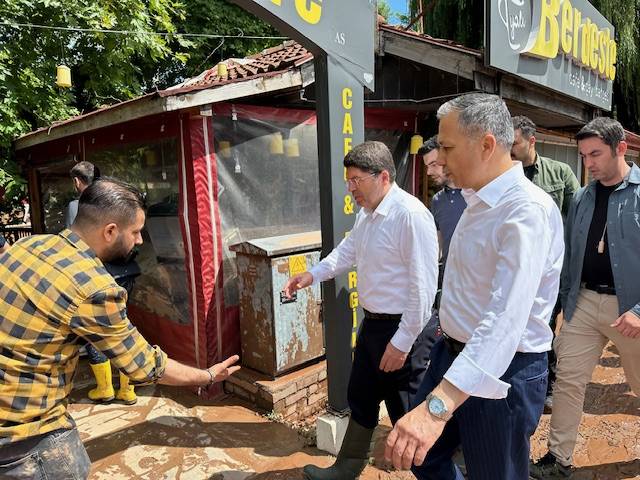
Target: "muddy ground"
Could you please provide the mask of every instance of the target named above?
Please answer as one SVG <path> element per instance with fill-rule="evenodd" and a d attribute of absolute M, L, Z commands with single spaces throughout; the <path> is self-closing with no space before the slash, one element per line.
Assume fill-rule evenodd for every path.
<path fill-rule="evenodd" d="M 609 344 L 605 349 L 599 364 L 595 371 L 586 393 L 584 413 L 579 433 L 577 446 L 574 458 L 576 469 L 571 479 L 577 480 L 596 480 L 640 479 L 640 399 L 633 394 L 626 383 L 617 352 L 613 345 Z M 546 453 L 546 444 L 550 415 L 544 415 L 533 438 L 532 447 L 532 455 L 536 458 Z"/>
<path fill-rule="evenodd" d="M 70 407 L 92 461 L 91 480 L 146 479 L 210 479 L 215 480 L 302 479 L 301 468 L 309 462 L 328 466 L 334 459 L 309 445 L 309 438 L 290 426 L 275 422 L 250 410 L 248 406 L 231 396 L 215 401 L 204 401 L 185 390 L 163 387 L 147 387 L 139 389 L 140 399 L 136 405 L 130 407 L 118 404 L 94 405 L 86 397 L 91 377 L 81 375 Z M 572 478 L 579 480 L 601 480 L 640 479 L 640 400 L 629 391 L 614 346 L 608 345 L 589 385 L 575 458 L 576 470 Z M 374 465 L 367 467 L 361 479 L 366 480 L 401 480 L 414 478 L 408 473 L 389 471 L 383 461 L 384 439 L 390 429 L 388 418 L 378 430 Z M 532 443 L 532 455 L 537 458 L 545 453 L 549 415 L 544 415 Z"/>

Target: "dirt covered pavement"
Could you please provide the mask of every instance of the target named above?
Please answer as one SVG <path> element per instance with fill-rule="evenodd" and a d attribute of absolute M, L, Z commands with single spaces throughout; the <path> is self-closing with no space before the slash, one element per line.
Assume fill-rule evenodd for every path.
<path fill-rule="evenodd" d="M 145 387 L 139 389 L 139 402 L 132 407 L 119 404 L 95 405 L 86 396 L 90 382 L 88 375 L 80 375 L 78 387 L 72 396 L 70 407 L 92 462 L 91 480 L 146 479 L 208 479 L 217 480 L 302 479 L 302 467 L 309 462 L 324 466 L 332 464 L 333 458 L 308 445 L 308 438 L 286 425 L 272 421 L 252 411 L 232 396 L 215 401 L 205 401 L 183 389 L 164 387 Z M 597 480 L 640 479 L 640 400 L 629 392 L 615 349 L 609 345 L 589 385 L 575 460 L 577 468 L 573 478 L 579 480 Z M 388 418 L 378 430 L 374 465 L 368 466 L 361 478 L 365 480 L 402 480 L 415 478 L 407 472 L 389 472 L 383 460 L 384 438 L 390 429 Z M 535 459 L 545 453 L 549 415 L 544 415 L 532 443 L 532 452 Z"/>
<path fill-rule="evenodd" d="M 583 418 L 580 427 L 574 461 L 576 468 L 571 478 L 577 480 L 603 480 L 640 479 L 640 399 L 632 394 L 626 382 L 614 344 L 609 344 L 605 349 L 602 357 L 587 388 Z M 549 427 L 550 415 L 544 415 L 532 440 L 532 456 L 537 459 L 545 453 Z"/>
<path fill-rule="evenodd" d="M 86 397 L 91 381 L 85 367 L 79 376 L 69 409 L 76 421 L 82 440 L 92 461 L 91 480 L 149 479 L 212 480 L 302 479 L 302 467 L 309 463 L 327 466 L 333 462 L 333 458 L 308 445 L 309 439 L 292 428 L 255 413 L 235 397 L 230 396 L 214 401 L 202 400 L 187 390 L 160 386 L 138 388 L 138 404 L 127 406 L 117 403 L 96 405 Z M 370 465 L 362 478 L 368 480 L 414 478 L 407 473 L 386 472 Z M 380 436 L 385 437 L 390 427 L 382 426 Z M 382 456 L 382 442 L 376 450 Z"/>

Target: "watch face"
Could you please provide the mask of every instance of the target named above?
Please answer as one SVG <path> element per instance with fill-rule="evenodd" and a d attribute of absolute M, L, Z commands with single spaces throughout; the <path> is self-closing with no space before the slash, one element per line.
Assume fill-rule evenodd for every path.
<path fill-rule="evenodd" d="M 440 398 L 436 397 L 432 397 L 428 404 L 430 412 L 437 416 L 444 415 L 447 411 L 446 407 L 444 403 Z"/>

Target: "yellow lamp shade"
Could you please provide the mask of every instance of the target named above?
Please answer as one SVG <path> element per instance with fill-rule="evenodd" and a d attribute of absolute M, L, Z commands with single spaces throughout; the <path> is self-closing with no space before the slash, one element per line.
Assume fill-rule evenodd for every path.
<path fill-rule="evenodd" d="M 231 156 L 231 143 L 228 141 L 219 141 L 219 151 L 221 156 L 225 158 L 230 158 Z"/>
<path fill-rule="evenodd" d="M 220 62 L 217 66 L 217 73 L 219 77 L 226 77 L 228 73 L 228 69 L 226 64 L 222 62 Z"/>
<path fill-rule="evenodd" d="M 157 163 L 157 155 L 155 151 L 156 150 L 146 150 L 144 156 L 145 154 L 145 161 L 147 166 L 155 166 Z"/>
<path fill-rule="evenodd" d="M 271 137 L 269 149 L 270 153 L 274 155 L 279 154 L 284 154 L 284 144 L 282 134 L 278 132 L 271 135 Z"/>
<path fill-rule="evenodd" d="M 423 137 L 420 135 L 416 134 L 411 137 L 410 144 L 410 154 L 414 155 L 418 153 L 418 151 L 422 145 L 423 143 Z"/>
<path fill-rule="evenodd" d="M 62 88 L 69 88 L 72 86 L 71 79 L 71 75 L 70 68 L 64 65 L 57 65 L 56 85 Z"/>
<path fill-rule="evenodd" d="M 284 141 L 284 145 L 285 153 L 287 157 L 299 157 L 300 155 L 299 142 L 297 138 L 292 138 Z"/>

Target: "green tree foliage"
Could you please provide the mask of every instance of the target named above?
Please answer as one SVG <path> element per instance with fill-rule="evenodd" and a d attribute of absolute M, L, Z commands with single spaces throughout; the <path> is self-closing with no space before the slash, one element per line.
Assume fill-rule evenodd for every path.
<path fill-rule="evenodd" d="M 270 25 L 258 19 L 238 6 L 226 0 L 188 0 L 184 6 L 184 16 L 175 22 L 177 29 L 182 32 L 199 33 L 215 35 L 235 36 L 238 38 L 191 38 L 192 45 L 186 62 L 177 62 L 172 59 L 160 65 L 154 78 L 159 88 L 165 88 L 185 79 L 199 74 L 206 69 L 211 67 L 221 60 L 228 58 L 241 58 L 258 52 L 281 43 L 283 39 L 255 39 L 242 37 L 281 37 L 280 33 Z"/>
<path fill-rule="evenodd" d="M 422 18 L 424 32 L 436 38 L 451 39 L 473 48 L 480 48 L 483 43 L 483 31 L 482 24 L 484 17 L 484 0 L 421 0 L 422 6 L 425 12 Z M 411 0 L 410 7 L 411 17 L 415 16 L 419 10 L 420 0 Z"/>
<path fill-rule="evenodd" d="M 386 22 L 390 22 L 391 20 L 392 15 L 391 8 L 388 3 L 384 0 L 379 0 L 377 3 L 377 13 L 383 17 L 388 21 Z"/>
<path fill-rule="evenodd" d="M 74 115 L 91 111 L 103 105 L 133 98 L 158 88 L 164 88 L 209 68 L 223 57 L 240 57 L 257 52 L 280 41 L 239 38 L 226 40 L 197 37 L 182 37 L 180 32 L 243 36 L 273 36 L 278 34 L 273 28 L 224 0 L 190 0 L 183 3 L 177 0 L 4 0 L 0 4 L 0 21 L 10 23 L 33 24 L 94 30 L 119 30 L 133 32 L 125 35 L 96 31 L 78 32 L 0 25 L 0 189 L 6 191 L 4 205 L 0 202 L 0 210 L 6 210 L 26 195 L 25 183 L 11 159 L 11 142 L 20 135 Z M 69 90 L 55 86 L 56 65 L 65 64 L 71 68 L 73 86 Z M 153 35 L 135 32 L 166 32 L 171 35 Z"/>
<path fill-rule="evenodd" d="M 640 132 L 640 88 L 638 88 L 638 78 L 640 78 L 640 0 L 592 0 L 592 4 L 613 24 L 616 30 L 616 39 L 618 43 L 618 58 L 616 79 L 614 85 L 614 112 L 624 126 L 636 132 Z"/>
<path fill-rule="evenodd" d="M 190 45 L 178 37 L 169 37 L 141 34 L 119 35 L 97 32 L 58 31 L 17 26 L 0 25 L 0 153 L 1 185 L 10 188 L 4 199 L 10 202 L 25 194 L 23 189 L 13 187 L 23 185 L 16 178 L 10 159 L 11 142 L 18 135 L 76 114 L 94 109 L 100 105 L 130 98 L 143 93 L 146 82 L 145 76 L 161 59 L 170 58 L 186 61 L 185 49 Z M 174 0 L 116 0 L 112 1 L 76 0 L 71 1 L 49 0 L 40 1 L 18 0 L 4 0 L 0 4 L 0 19 L 5 22 L 91 29 L 102 29 L 175 32 L 174 20 L 182 18 L 182 5 Z M 55 84 L 56 67 L 59 63 L 71 67 L 73 87 L 67 90 L 58 88 Z"/>
<path fill-rule="evenodd" d="M 591 3 L 615 26 L 618 45 L 617 75 L 614 84 L 614 99 L 613 103 L 614 113 L 627 129 L 640 132 L 640 90 L 637 85 L 637 80 L 640 76 L 640 0 L 591 0 Z M 423 20 L 424 32 L 434 37 L 450 39 L 473 48 L 482 48 L 484 44 L 484 29 L 480 28 L 484 19 L 484 0 L 421 0 L 425 13 Z M 410 0 L 411 17 L 418 13 L 420 0 Z"/>

